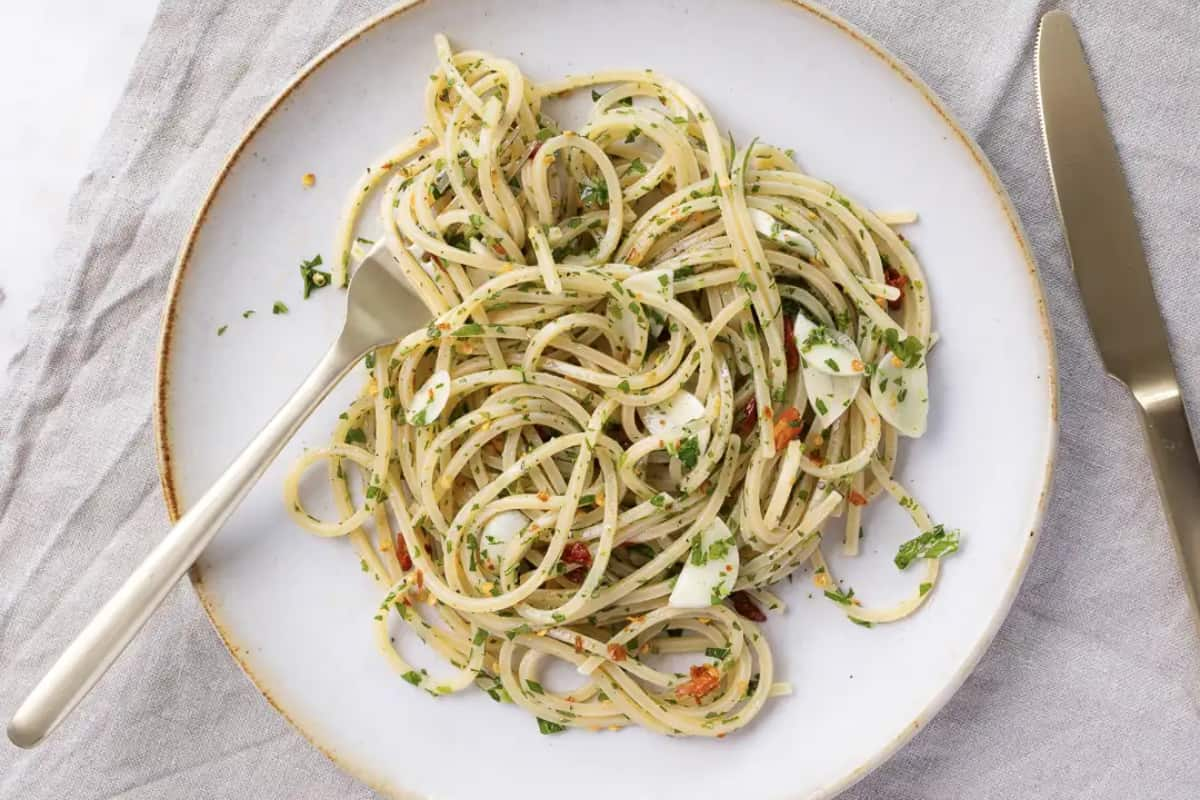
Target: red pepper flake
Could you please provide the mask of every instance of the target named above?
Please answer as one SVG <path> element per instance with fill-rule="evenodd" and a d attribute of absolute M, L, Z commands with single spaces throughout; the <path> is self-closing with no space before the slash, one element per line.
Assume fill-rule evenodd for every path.
<path fill-rule="evenodd" d="M 817 453 L 811 453 L 807 455 L 807 456 L 810 461 L 819 466 L 825 465 L 825 458 L 821 454 Z"/>
<path fill-rule="evenodd" d="M 582 636 L 577 633 L 574 638 L 574 649 L 577 654 L 583 653 L 584 649 L 583 643 Z"/>
<path fill-rule="evenodd" d="M 800 360 L 800 355 L 797 346 L 794 331 L 794 323 L 791 317 L 784 317 L 784 344 L 787 368 L 788 372 L 792 372 L 799 368 Z"/>
<path fill-rule="evenodd" d="M 904 296 L 904 288 L 908 282 L 908 277 L 892 267 L 885 267 L 885 280 L 886 284 L 899 290 L 900 295 L 897 299 L 888 301 L 888 309 L 895 310 L 901 308 Z"/>
<path fill-rule="evenodd" d="M 747 401 L 743 409 L 734 426 L 735 431 L 740 437 L 744 438 L 750 435 L 753 431 L 758 420 L 757 405 L 756 397 L 751 396 Z"/>
<path fill-rule="evenodd" d="M 745 618 L 757 622 L 765 622 L 767 618 L 765 614 L 754 601 L 746 591 L 737 591 L 732 594 L 731 597 L 735 611 Z"/>
<path fill-rule="evenodd" d="M 562 557 L 562 561 L 566 563 L 577 564 L 586 567 L 590 567 L 592 563 L 592 557 L 586 544 L 581 541 L 575 541 L 566 545 Z"/>
<path fill-rule="evenodd" d="M 865 506 L 868 501 L 866 497 L 857 491 L 852 490 L 848 495 L 848 499 L 851 504 L 857 506 Z"/>
<path fill-rule="evenodd" d="M 423 572 L 419 568 L 416 572 L 415 584 L 418 592 L 424 592 L 424 585 Z"/>
<path fill-rule="evenodd" d="M 397 535 L 395 552 L 402 570 L 407 571 L 413 569 L 413 562 L 408 550 L 406 542 L 402 534 Z"/>
<path fill-rule="evenodd" d="M 781 412 L 774 424 L 773 433 L 776 451 L 781 450 L 792 440 L 802 435 L 803 431 L 800 412 L 795 406 L 789 406 Z"/>
<path fill-rule="evenodd" d="M 618 662 L 626 660 L 628 656 L 627 648 L 620 644 L 610 644 L 607 649 L 609 656 L 612 661 Z"/>
<path fill-rule="evenodd" d="M 695 665 L 690 668 L 690 680 L 676 687 L 675 692 L 677 698 L 682 699 L 686 697 L 690 697 L 698 702 L 720 685 L 720 672 L 712 663 L 704 665 Z"/>
<path fill-rule="evenodd" d="M 587 574 L 587 569 L 581 567 L 565 574 L 564 577 L 571 582 L 579 584 L 583 582 Z"/>

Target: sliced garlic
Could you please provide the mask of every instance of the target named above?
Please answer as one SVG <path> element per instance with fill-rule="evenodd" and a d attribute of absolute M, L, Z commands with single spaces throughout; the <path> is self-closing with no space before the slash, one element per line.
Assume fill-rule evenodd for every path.
<path fill-rule="evenodd" d="M 833 376 L 806 365 L 803 369 L 804 385 L 809 405 L 813 408 L 819 430 L 827 429 L 844 414 L 857 394 L 862 382 L 861 375 L 845 376 Z"/>
<path fill-rule="evenodd" d="M 806 258 L 813 258 L 816 253 L 816 249 L 810 240 L 798 232 L 786 226 L 768 213 L 759 209 L 751 208 L 748 211 L 756 231 L 760 236 L 794 250 Z"/>
<path fill-rule="evenodd" d="M 914 438 L 922 436 L 926 429 L 929 402 L 928 391 L 928 377 L 924 358 L 915 366 L 909 366 L 888 350 L 880 359 L 871 383 L 871 398 L 881 416 L 902 435 Z"/>
<path fill-rule="evenodd" d="M 415 426 L 423 426 L 435 423 L 444 410 L 450 395 L 450 375 L 444 370 L 439 370 L 434 372 L 424 384 L 415 393 L 407 415 L 408 423 Z"/>
<path fill-rule="evenodd" d="M 674 274 L 672 269 L 655 269 L 642 271 L 622 281 L 622 286 L 633 296 L 635 300 L 642 301 L 645 295 L 657 295 L 666 299 L 674 299 Z M 663 329 L 664 323 L 657 312 L 644 305 L 649 323 L 650 334 L 651 338 L 657 338 Z"/>
<path fill-rule="evenodd" d="M 409 244 L 407 248 L 424 272 L 431 278 L 437 278 L 437 270 L 430 258 L 426 258 L 429 253 L 419 245 L 414 242 Z"/>
<path fill-rule="evenodd" d="M 740 561 L 736 540 L 729 528 L 721 519 L 717 518 L 699 534 L 699 545 L 694 547 L 685 557 L 684 566 L 677 579 L 669 599 L 668 606 L 678 608 L 704 608 L 719 603 L 729 595 L 737 581 Z"/>
<path fill-rule="evenodd" d="M 681 390 L 662 403 L 638 409 L 642 420 L 651 435 L 669 439 L 680 434 L 688 423 L 704 417 L 706 412 L 704 404 L 694 395 L 684 390 Z M 695 431 L 699 441 L 699 449 L 702 453 L 707 447 L 710 434 L 710 426 L 704 425 Z"/>
<path fill-rule="evenodd" d="M 506 510 L 495 515 L 485 524 L 480 534 L 480 551 L 484 558 L 497 566 L 501 564 L 507 546 L 519 533 L 527 528 L 530 523 L 529 517 L 517 510 Z"/>
<path fill-rule="evenodd" d="M 797 346 L 805 366 L 832 376 L 851 376 L 862 375 L 865 371 L 865 366 L 858 348 L 851 338 L 840 331 L 821 325 L 815 325 L 805 314 L 799 313 L 796 318 L 793 328 Z"/>

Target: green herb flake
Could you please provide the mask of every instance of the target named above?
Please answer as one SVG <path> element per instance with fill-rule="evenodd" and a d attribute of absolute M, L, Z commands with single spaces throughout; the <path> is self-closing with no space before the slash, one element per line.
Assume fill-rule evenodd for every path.
<path fill-rule="evenodd" d="M 958 550 L 960 541 L 960 534 L 958 530 L 945 530 L 944 526 L 940 524 L 903 543 L 893 561 L 900 570 L 906 569 L 917 558 L 938 559 L 946 555 L 952 554 Z"/>
<path fill-rule="evenodd" d="M 825 590 L 824 595 L 829 599 L 843 605 L 849 605 L 854 595 L 854 591 L 852 588 L 844 593 L 839 590 Z"/>
<path fill-rule="evenodd" d="M 563 725 L 543 719 L 539 717 L 537 720 L 539 730 L 541 734 L 546 735 L 559 733 L 567 729 Z"/>
<path fill-rule="evenodd" d="M 603 177 L 598 177 L 592 180 L 585 181 L 580 192 L 580 200 L 586 206 L 601 206 L 609 203 L 609 194 L 606 182 Z"/>
<path fill-rule="evenodd" d="M 319 253 L 311 259 L 303 261 L 300 266 L 300 271 L 303 281 L 303 299 L 308 299 L 312 291 L 323 288 L 329 285 L 331 280 L 331 273 L 315 269 L 323 264 L 323 259 Z"/>
<path fill-rule="evenodd" d="M 692 436 L 685 439 L 678 444 L 675 455 L 679 458 L 683 465 L 689 469 L 694 469 L 698 463 L 700 451 L 699 440 L 697 436 Z"/>
<path fill-rule="evenodd" d="M 281 301 L 274 301 L 272 308 L 272 312 L 274 315 L 287 314 L 289 310 L 288 306 Z"/>
<path fill-rule="evenodd" d="M 462 338 L 482 335 L 484 332 L 482 325 L 475 323 L 468 323 L 452 331 L 451 337 Z"/>
<path fill-rule="evenodd" d="M 924 350 L 922 343 L 917 337 L 908 336 L 901 341 L 897 330 L 893 328 L 887 330 L 884 334 L 884 339 L 889 349 L 894 354 L 903 361 L 905 366 L 909 368 L 914 368 L 920 365 Z"/>

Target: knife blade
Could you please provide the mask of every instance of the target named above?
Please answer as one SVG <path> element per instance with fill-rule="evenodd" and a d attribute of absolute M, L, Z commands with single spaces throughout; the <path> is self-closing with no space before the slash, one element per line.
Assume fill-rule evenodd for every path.
<path fill-rule="evenodd" d="M 1042 17 L 1036 47 L 1036 74 L 1040 116 L 1050 174 L 1070 259 L 1092 332 L 1107 372 L 1130 389 L 1138 406 L 1165 515 L 1181 561 L 1194 614 L 1200 623 L 1197 589 L 1200 585 L 1200 464 L 1169 348 L 1166 328 L 1155 296 L 1125 178 L 1079 36 L 1068 14 L 1053 10 Z"/>

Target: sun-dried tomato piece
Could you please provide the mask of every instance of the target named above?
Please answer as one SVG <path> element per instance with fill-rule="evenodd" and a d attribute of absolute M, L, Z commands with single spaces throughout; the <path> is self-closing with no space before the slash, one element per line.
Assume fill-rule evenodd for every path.
<path fill-rule="evenodd" d="M 759 622 L 765 622 L 767 618 L 765 614 L 754 601 L 746 591 L 736 591 L 731 596 L 733 605 L 738 614 L 752 621 Z"/>
<path fill-rule="evenodd" d="M 748 436 L 753 432 L 758 419 L 757 402 L 755 397 L 751 396 L 745 404 L 740 414 L 735 421 L 734 426 L 734 430 L 740 437 L 744 438 Z"/>
<path fill-rule="evenodd" d="M 803 432 L 800 410 L 793 406 L 789 406 L 778 415 L 774 424 L 773 431 L 776 451 L 781 450 L 792 440 L 801 436 Z"/>
<path fill-rule="evenodd" d="M 398 534 L 396 540 L 396 547 L 395 552 L 401 568 L 405 571 L 413 569 L 413 562 L 408 550 L 403 534 Z"/>
<path fill-rule="evenodd" d="M 888 305 L 889 309 L 894 310 L 901 308 L 904 297 L 904 288 L 908 282 L 908 277 L 892 267 L 885 267 L 885 280 L 886 284 L 899 290 L 900 295 L 897 299 L 888 301 Z"/>
<path fill-rule="evenodd" d="M 784 316 L 784 342 L 786 362 L 788 372 L 792 372 L 799 368 L 800 362 L 800 355 L 797 346 L 794 330 L 794 324 L 791 317 Z"/>
<path fill-rule="evenodd" d="M 711 664 L 704 665 L 695 665 L 690 668 L 690 680 L 676 687 L 675 692 L 677 698 L 681 699 L 689 697 L 698 702 L 720 685 L 720 672 L 717 667 Z"/>
<path fill-rule="evenodd" d="M 562 555 L 562 562 L 580 565 L 586 567 L 590 567 L 592 563 L 592 557 L 587 545 L 581 541 L 575 541 L 567 544 Z"/>

